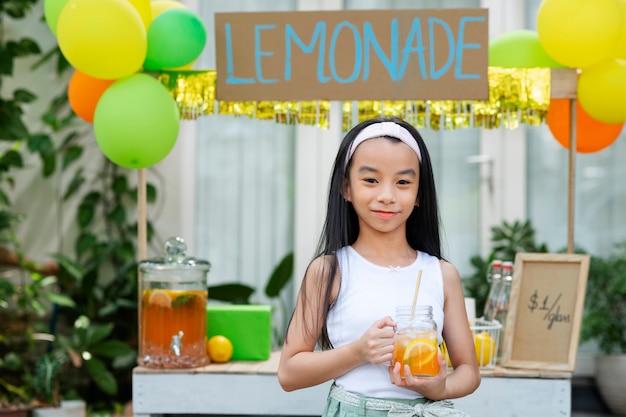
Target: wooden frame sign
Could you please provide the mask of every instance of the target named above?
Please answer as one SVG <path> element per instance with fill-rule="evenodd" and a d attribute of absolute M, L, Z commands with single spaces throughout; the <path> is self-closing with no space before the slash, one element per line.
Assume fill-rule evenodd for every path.
<path fill-rule="evenodd" d="M 578 348 L 590 257 L 584 254 L 568 254 L 518 253 L 515 259 L 513 280 L 507 321 L 503 329 L 505 333 L 502 359 L 501 363 L 503 367 L 561 371 L 573 372 Z"/>
<path fill-rule="evenodd" d="M 481 8 L 457 9 L 375 10 L 215 13 L 215 25 L 217 81 L 216 96 L 219 101 L 248 101 L 271 100 L 284 101 L 319 100 L 488 100 L 488 9 Z"/>

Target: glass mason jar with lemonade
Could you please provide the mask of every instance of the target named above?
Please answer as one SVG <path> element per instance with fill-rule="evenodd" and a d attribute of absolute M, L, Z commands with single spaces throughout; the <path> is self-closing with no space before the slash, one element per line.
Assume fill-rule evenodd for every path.
<path fill-rule="evenodd" d="M 405 365 L 409 366 L 412 377 L 431 377 L 437 375 L 439 368 L 437 353 L 438 349 L 438 337 L 437 326 L 432 313 L 432 305 L 418 305 L 414 306 L 397 306 L 395 320 L 397 324 L 392 365 L 399 361 L 401 365 L 400 373 L 405 378 Z"/>

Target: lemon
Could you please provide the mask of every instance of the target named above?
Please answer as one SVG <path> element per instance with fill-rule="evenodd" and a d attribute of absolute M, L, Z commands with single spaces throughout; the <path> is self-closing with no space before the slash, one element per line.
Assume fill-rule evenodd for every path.
<path fill-rule="evenodd" d="M 479 366 L 485 366 L 491 363 L 494 357 L 496 348 L 496 344 L 492 337 L 486 332 L 482 332 L 474 336 L 474 341 L 477 361 Z"/>
<path fill-rule="evenodd" d="M 170 308 L 172 300 L 170 296 L 167 291 L 161 290 L 152 290 L 149 297 L 149 304 L 158 306 L 164 308 Z"/>
<path fill-rule="evenodd" d="M 405 348 L 403 358 L 403 362 L 411 366 L 414 361 L 418 361 L 423 364 L 432 361 L 437 352 L 435 347 L 427 340 L 414 340 Z"/>
<path fill-rule="evenodd" d="M 209 338 L 206 344 L 207 353 L 212 362 L 219 363 L 223 363 L 227 362 L 231 359 L 233 352 L 233 346 L 231 341 L 226 337 L 222 335 L 216 335 Z"/>
<path fill-rule="evenodd" d="M 452 368 L 451 360 L 450 359 L 445 341 L 441 343 L 440 348 L 444 357 L 445 358 L 447 367 Z"/>

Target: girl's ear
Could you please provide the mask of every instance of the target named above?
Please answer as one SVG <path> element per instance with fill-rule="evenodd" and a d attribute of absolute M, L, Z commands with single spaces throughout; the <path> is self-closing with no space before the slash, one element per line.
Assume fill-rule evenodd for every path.
<path fill-rule="evenodd" d="M 346 201 L 351 202 L 350 189 L 348 180 L 344 178 L 342 183 L 341 192 L 342 196 Z"/>
<path fill-rule="evenodd" d="M 419 200 L 419 196 L 417 199 L 416 197 L 415 206 L 418 207 L 419 207 L 420 204 Z"/>

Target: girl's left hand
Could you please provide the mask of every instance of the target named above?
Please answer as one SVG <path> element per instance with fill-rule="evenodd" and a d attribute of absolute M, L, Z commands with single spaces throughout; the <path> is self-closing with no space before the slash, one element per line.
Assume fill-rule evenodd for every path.
<path fill-rule="evenodd" d="M 419 393 L 428 399 L 436 401 L 445 399 L 445 390 L 447 374 L 446 363 L 441 352 L 438 352 L 439 373 L 433 377 L 411 377 L 405 378 L 400 375 L 400 362 L 396 362 L 389 367 L 389 373 L 392 384 L 401 387 L 407 388 Z M 405 365 L 404 375 L 411 375 L 409 366 Z"/>

